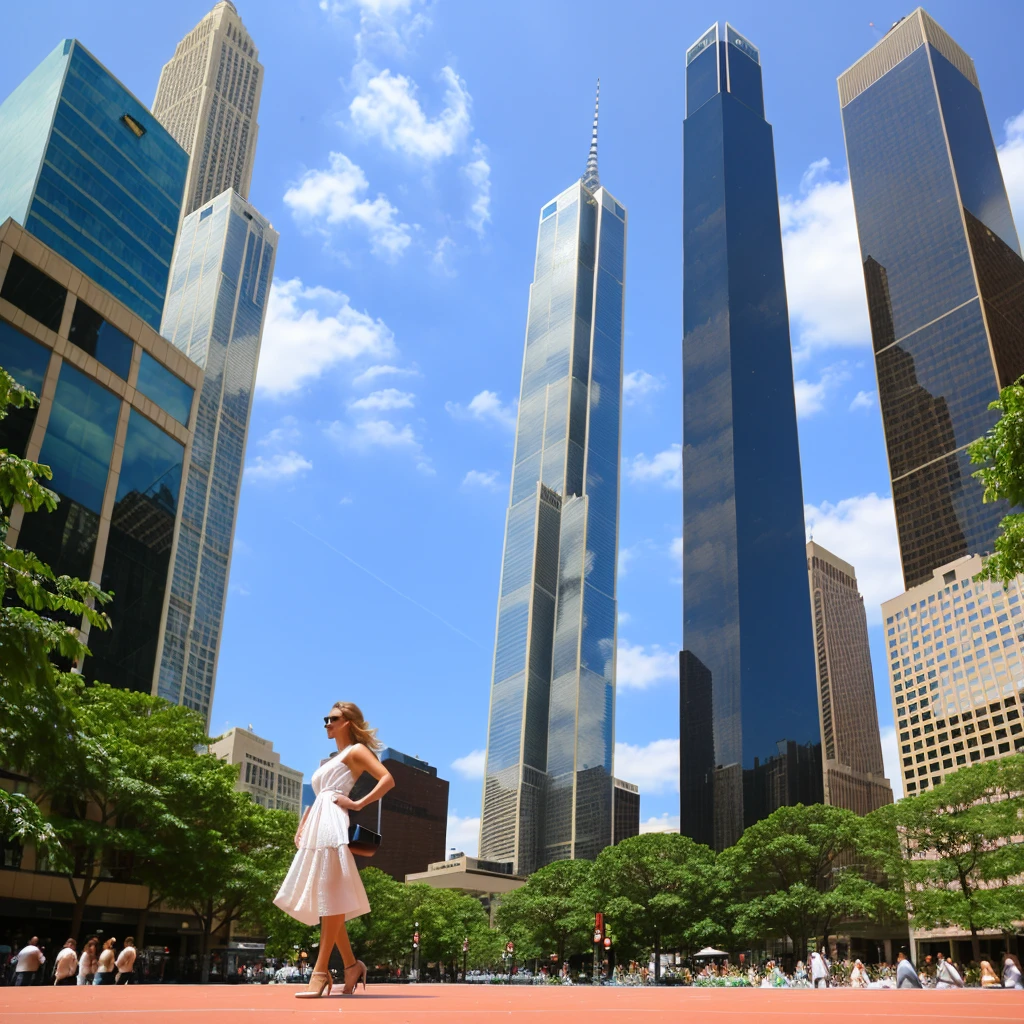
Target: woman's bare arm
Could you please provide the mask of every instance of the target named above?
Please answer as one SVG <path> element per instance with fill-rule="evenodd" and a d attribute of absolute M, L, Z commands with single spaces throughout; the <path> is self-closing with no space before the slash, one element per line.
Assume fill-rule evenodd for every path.
<path fill-rule="evenodd" d="M 362 744 L 355 744 L 344 761 L 357 780 L 365 770 L 377 781 L 375 787 L 365 796 L 357 801 L 341 794 L 335 795 L 335 804 L 347 810 L 359 810 L 379 800 L 395 786 L 394 779 L 377 757 Z"/>

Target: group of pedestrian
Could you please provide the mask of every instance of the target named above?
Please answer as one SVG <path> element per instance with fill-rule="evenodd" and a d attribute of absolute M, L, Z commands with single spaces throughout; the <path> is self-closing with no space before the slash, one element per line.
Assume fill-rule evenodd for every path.
<path fill-rule="evenodd" d="M 916 988 L 931 987 L 947 989 L 965 987 L 964 974 L 941 952 L 937 953 L 934 964 L 931 956 L 926 956 L 924 968 L 920 973 L 916 970 L 906 951 L 901 949 L 897 957 L 896 988 Z M 998 974 L 988 959 L 979 962 L 979 980 L 981 988 L 997 988 L 1024 989 L 1024 983 L 1020 961 L 1016 955 L 1008 953 L 1003 955 L 1002 975 Z"/>
<path fill-rule="evenodd" d="M 129 984 L 134 978 L 134 966 L 137 953 L 132 936 L 127 937 L 122 949 L 118 953 L 116 937 L 105 939 L 101 949 L 99 937 L 93 936 L 86 941 L 79 956 L 76 939 L 68 938 L 57 955 L 53 967 L 53 985 L 80 985 Z M 41 982 L 47 958 L 39 945 L 39 938 L 35 936 L 16 954 L 14 986 L 34 985 Z"/>

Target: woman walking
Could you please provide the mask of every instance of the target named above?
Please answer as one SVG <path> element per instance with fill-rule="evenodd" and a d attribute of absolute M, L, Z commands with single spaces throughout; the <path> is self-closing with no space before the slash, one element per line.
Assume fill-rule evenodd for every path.
<path fill-rule="evenodd" d="M 375 755 L 379 745 L 359 708 L 354 703 L 338 701 L 323 720 L 328 738 L 335 741 L 338 752 L 314 772 L 311 781 L 316 799 L 301 820 L 295 839 L 297 854 L 274 901 L 276 905 L 298 921 L 310 926 L 321 923 L 319 952 L 307 990 L 295 994 L 300 998 L 315 998 L 330 992 L 333 984 L 327 965 L 335 944 L 339 948 L 345 972 L 344 994 L 352 994 L 361 979 L 365 990 L 366 965 L 354 958 L 345 922 L 371 910 L 352 853 L 348 848 L 349 811 L 357 811 L 379 800 L 395 786 L 393 778 Z M 364 771 L 378 781 L 370 793 L 356 802 L 347 795 Z"/>
<path fill-rule="evenodd" d="M 98 966 L 92 982 L 95 985 L 115 984 L 115 955 L 116 937 L 111 937 L 105 941 L 98 959 Z"/>
<path fill-rule="evenodd" d="M 94 936 L 86 942 L 78 962 L 78 969 L 77 982 L 79 986 L 92 984 L 98 965 L 98 940 Z"/>

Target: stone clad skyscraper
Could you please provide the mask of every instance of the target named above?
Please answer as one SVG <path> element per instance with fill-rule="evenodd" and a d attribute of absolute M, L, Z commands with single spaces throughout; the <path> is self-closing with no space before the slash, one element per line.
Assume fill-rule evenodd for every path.
<path fill-rule="evenodd" d="M 684 136 L 683 539 L 684 649 L 680 660 L 681 832 L 719 849 L 732 844 L 744 828 L 783 805 L 822 801 L 821 757 L 811 620 L 805 562 L 802 489 L 772 128 L 765 119 L 759 50 L 727 24 L 723 36 L 716 23 L 687 52 Z"/>
<path fill-rule="evenodd" d="M 192 158 L 184 195 L 182 214 L 187 215 L 227 189 L 233 189 L 246 200 L 249 196 L 258 129 L 257 117 L 264 72 L 254 44 L 230 0 L 221 0 L 177 46 L 173 57 L 162 69 L 152 112 Z"/>
<path fill-rule="evenodd" d="M 1024 265 L 973 60 L 927 13 L 920 8 L 894 26 L 875 47 L 839 78 L 839 92 L 863 266 L 904 578 L 908 589 L 931 582 L 934 569 L 966 555 L 992 552 L 1000 518 L 1010 510 L 1005 503 L 983 504 L 983 488 L 974 480 L 966 446 L 992 426 L 998 414 L 988 409 L 1000 389 L 1024 374 Z"/>
<path fill-rule="evenodd" d="M 510 501 L 507 518 L 495 644 L 479 856 L 525 874 L 556 859 L 592 858 L 613 841 L 613 743 L 616 633 L 616 588 L 626 211 L 599 181 L 597 162 L 597 109 L 585 176 L 540 209 L 534 279 L 531 286 Z"/>
<path fill-rule="evenodd" d="M 807 543 L 807 566 L 814 623 L 815 649 L 822 737 L 825 802 L 863 815 L 894 800 L 884 770 L 865 610 L 853 567 L 812 540 Z"/>

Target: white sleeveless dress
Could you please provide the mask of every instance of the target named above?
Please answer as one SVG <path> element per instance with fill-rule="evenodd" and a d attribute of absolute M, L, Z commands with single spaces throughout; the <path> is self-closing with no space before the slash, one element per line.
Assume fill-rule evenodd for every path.
<path fill-rule="evenodd" d="M 298 850 L 274 903 L 293 918 L 307 925 L 317 925 L 321 917 L 343 914 L 348 920 L 369 912 L 370 906 L 352 854 L 348 847 L 349 813 L 333 802 L 336 793 L 348 795 L 356 781 L 344 760 L 351 746 L 341 751 L 317 769 L 310 780 L 316 797 L 305 822 Z"/>

